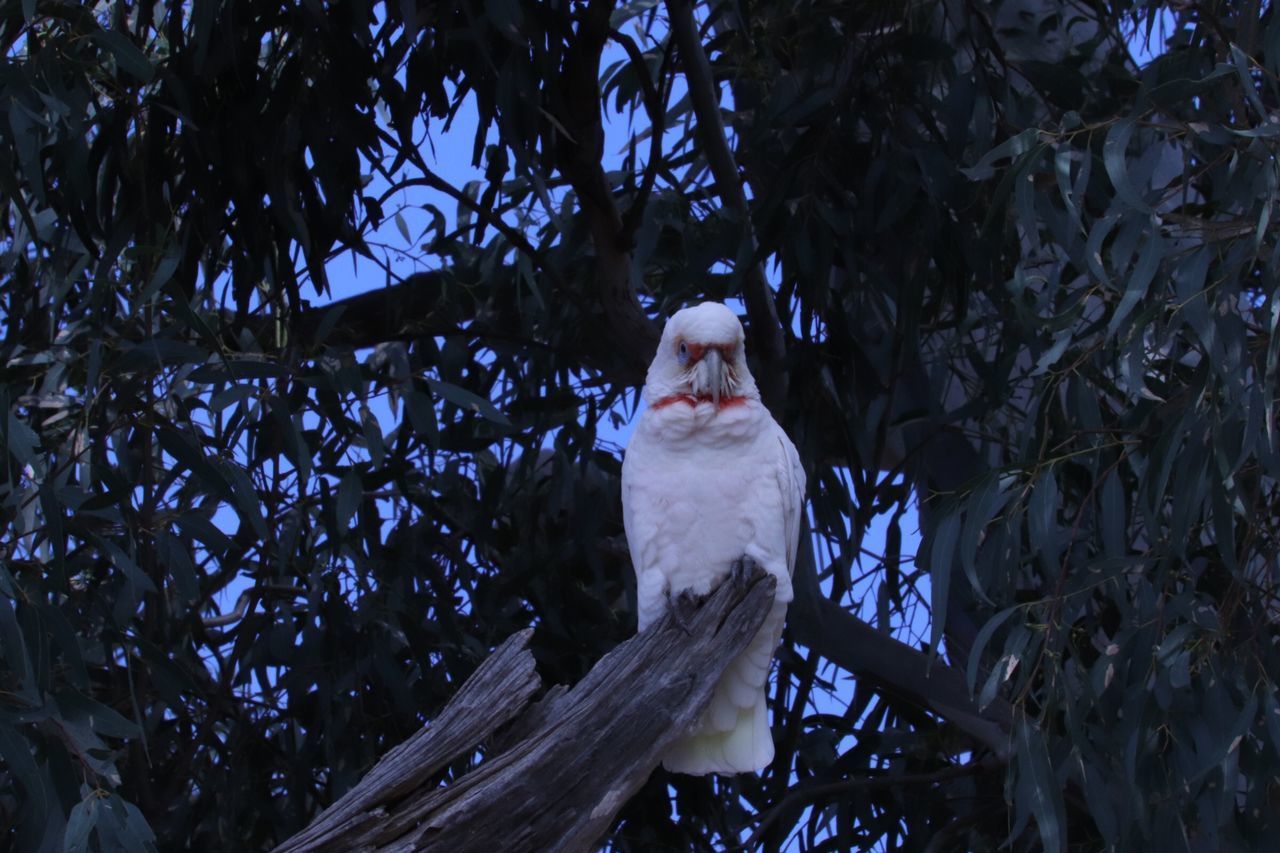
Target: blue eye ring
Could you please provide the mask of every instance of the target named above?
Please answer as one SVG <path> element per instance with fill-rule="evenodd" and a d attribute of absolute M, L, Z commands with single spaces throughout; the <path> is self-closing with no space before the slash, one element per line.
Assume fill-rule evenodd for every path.
<path fill-rule="evenodd" d="M 688 362 L 690 353 L 687 343 L 684 341 L 680 341 L 677 348 L 677 358 L 680 364 L 685 364 Z"/>

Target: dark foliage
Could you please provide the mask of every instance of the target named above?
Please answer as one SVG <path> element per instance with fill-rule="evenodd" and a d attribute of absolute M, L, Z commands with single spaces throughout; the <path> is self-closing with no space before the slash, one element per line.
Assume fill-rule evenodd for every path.
<path fill-rule="evenodd" d="M 812 532 L 771 699 L 778 759 L 762 778 L 655 777 L 625 808 L 607 843 L 620 850 L 778 848 L 798 834 L 813 849 L 1254 849 L 1274 834 L 1280 760 L 1275 409 L 1280 242 L 1272 216 L 1280 180 L 1280 17 L 1258 0 L 1153 6 L 1100 2 L 929 0 L 899 5 L 837 1 L 332 3 L 223 0 L 149 3 L 0 1 L 0 317 L 0 840 L 18 849 L 260 849 L 289 837 L 438 710 L 495 644 L 528 625 L 544 679 L 570 683 L 634 629 L 633 592 L 618 506 L 616 427 L 629 417 L 663 316 L 694 299 L 741 299 L 757 375 L 809 468 Z M 430 145 L 475 116 L 471 183 L 456 187 L 431 168 Z M 328 305 L 332 270 L 356 257 L 373 275 L 360 295 Z M 908 506 L 919 507 L 923 539 L 916 556 L 902 548 Z M 1135 34 L 1167 49 L 1142 68 L 1129 55 Z M 606 144 L 605 117 L 630 128 L 621 153 Z M 888 513 L 884 553 L 872 553 L 866 531 Z"/>

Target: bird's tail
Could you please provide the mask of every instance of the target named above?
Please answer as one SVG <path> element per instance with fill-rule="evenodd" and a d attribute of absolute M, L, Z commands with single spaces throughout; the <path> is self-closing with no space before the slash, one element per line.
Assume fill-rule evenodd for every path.
<path fill-rule="evenodd" d="M 669 771 L 695 775 L 718 773 L 728 775 L 745 772 L 760 772 L 772 761 L 774 750 L 771 733 L 768 725 L 765 695 L 761 692 L 756 702 L 749 708 L 737 709 L 737 718 L 733 727 L 724 731 L 701 731 L 678 740 L 664 757 L 663 764 Z"/>
<path fill-rule="evenodd" d="M 677 741 L 664 757 L 663 764 L 669 771 L 697 775 L 712 773 L 729 774 L 761 771 L 773 760 L 774 752 L 766 701 L 766 688 L 772 657 L 782 631 L 787 602 L 775 599 L 773 609 L 756 635 L 724 671 L 701 722 L 689 735 Z"/>

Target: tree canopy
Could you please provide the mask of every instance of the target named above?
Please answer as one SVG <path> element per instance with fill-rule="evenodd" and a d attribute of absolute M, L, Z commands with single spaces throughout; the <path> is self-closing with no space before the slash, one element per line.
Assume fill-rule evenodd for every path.
<path fill-rule="evenodd" d="M 620 522 L 618 428 L 631 417 L 663 317 L 693 300 L 728 299 L 744 311 L 754 374 L 809 470 L 809 528 L 769 699 L 778 757 L 766 774 L 722 779 L 653 775 L 601 842 L 617 850 L 758 848 L 950 850 L 1251 849 L 1275 834 L 1280 781 L 1276 439 L 1280 242 L 1272 216 L 1280 173 L 1280 21 L 1269 1 L 1220 0 L 1162 5 L 1094 0 L 848 0 L 340 2 L 0 1 L 0 438 L 0 840 L 18 849 L 263 848 L 287 839 L 442 707 L 491 649 L 526 626 L 543 677 L 569 685 L 634 630 L 634 587 Z M 477 180 L 455 184 L 430 154 L 435 142 L 464 132 Z M 361 292 L 334 300 L 331 278 L 357 258 Z M 883 549 L 866 533 L 888 519 Z"/>

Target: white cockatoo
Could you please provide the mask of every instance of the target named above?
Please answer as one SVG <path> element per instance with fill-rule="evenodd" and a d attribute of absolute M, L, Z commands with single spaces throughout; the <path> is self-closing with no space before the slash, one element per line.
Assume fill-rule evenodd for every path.
<path fill-rule="evenodd" d="M 757 635 L 725 671 L 699 724 L 663 758 L 670 771 L 692 774 L 758 772 L 772 761 L 774 749 L 767 717 L 766 690 L 769 668 L 793 594 L 791 584 L 805 490 L 805 475 L 795 447 L 762 403 L 744 356 L 744 329 L 735 314 L 723 304 L 708 302 L 676 312 L 666 324 L 643 391 L 644 409 L 627 447 L 621 476 L 625 530 L 637 578 L 639 630 L 660 619 L 673 598 L 686 591 L 699 597 L 714 590 L 742 557 L 754 561 L 777 579 L 775 602 Z"/>

